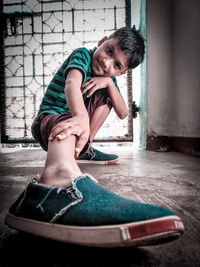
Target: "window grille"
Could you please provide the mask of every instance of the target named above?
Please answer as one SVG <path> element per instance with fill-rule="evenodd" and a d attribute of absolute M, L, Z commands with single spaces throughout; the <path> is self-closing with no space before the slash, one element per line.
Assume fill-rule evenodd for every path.
<path fill-rule="evenodd" d="M 1 23 L 1 62 L 0 66 L 1 76 L 1 121 L 2 143 L 22 143 L 34 142 L 31 133 L 31 125 L 38 111 L 41 100 L 48 85 L 54 74 L 63 62 L 70 54 L 74 49 L 84 46 L 88 48 L 92 48 L 96 46 L 98 41 L 105 35 L 109 36 L 115 30 L 125 25 L 130 25 L 131 2 L 126 0 L 100 0 L 96 1 L 88 0 L 73 0 L 69 1 L 61 0 L 5 0 L 1 2 L 1 14 L 3 23 Z M 96 141 L 132 141 L 133 137 L 131 112 L 128 118 L 122 120 L 118 119 L 114 111 L 112 110 L 96 137 Z M 132 101 L 132 85 L 131 70 L 125 75 L 116 78 L 122 94 L 131 111 Z"/>

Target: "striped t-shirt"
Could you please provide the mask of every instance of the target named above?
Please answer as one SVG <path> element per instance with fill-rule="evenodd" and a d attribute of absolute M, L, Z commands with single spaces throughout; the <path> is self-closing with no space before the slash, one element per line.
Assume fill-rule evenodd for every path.
<path fill-rule="evenodd" d="M 45 94 L 41 103 L 39 111 L 37 115 L 37 120 L 41 114 L 44 113 L 57 114 L 61 114 L 65 112 L 70 112 L 67 104 L 65 92 L 65 82 L 68 73 L 70 69 L 78 69 L 82 72 L 83 76 L 82 83 L 83 84 L 92 77 L 97 76 L 93 72 L 91 67 L 91 63 L 93 54 L 96 49 L 90 50 L 83 48 L 78 48 L 67 58 L 54 76 L 46 90 Z M 119 90 L 116 78 L 113 76 L 112 78 L 118 90 Z M 84 102 L 86 101 L 87 97 L 86 98 L 87 92 L 83 96 Z"/>

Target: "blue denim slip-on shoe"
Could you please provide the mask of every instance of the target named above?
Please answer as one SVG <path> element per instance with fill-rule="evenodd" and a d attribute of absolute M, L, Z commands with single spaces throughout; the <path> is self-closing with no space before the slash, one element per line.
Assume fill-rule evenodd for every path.
<path fill-rule="evenodd" d="M 71 187 L 65 189 L 52 187 L 34 182 L 29 183 L 24 191 L 10 208 L 5 220 L 6 224 L 15 229 L 43 237 L 53 239 L 59 241 L 87 246 L 111 247 L 122 246 L 142 246 L 159 244 L 167 242 L 177 238 L 183 233 L 184 227 L 180 218 L 176 216 L 173 212 L 165 208 L 148 204 L 141 203 L 124 198 L 100 186 L 90 175 L 86 174 L 73 180 Z"/>
<path fill-rule="evenodd" d="M 114 154 L 110 154 L 102 152 L 92 147 L 85 153 L 85 154 L 77 159 L 77 163 L 85 163 L 102 164 L 114 164 L 118 162 L 118 156 Z"/>

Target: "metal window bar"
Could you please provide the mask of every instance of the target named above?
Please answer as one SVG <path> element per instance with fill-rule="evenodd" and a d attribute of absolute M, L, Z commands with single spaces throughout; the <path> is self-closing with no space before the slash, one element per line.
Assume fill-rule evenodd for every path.
<path fill-rule="evenodd" d="M 17 0 L 13 1 L 9 0 L 0 0 L 0 15 L 4 23 L 1 23 L 0 73 L 1 95 L 1 143 L 34 143 L 30 129 L 33 121 L 38 111 L 41 100 L 50 81 L 54 74 L 67 56 L 76 48 L 82 46 L 89 48 L 93 48 L 104 35 L 109 35 L 115 30 L 125 25 L 130 25 L 131 21 L 131 1 L 125 0 L 99 0 L 97 4 L 96 1 L 80 0 L 63 1 L 49 0 Z M 132 110 L 132 75 L 130 70 L 128 73 L 117 80 L 122 93 L 129 107 L 130 113 L 129 117 L 121 122 L 117 117 L 113 110 L 95 139 L 97 141 L 133 141 L 133 130 L 131 108 Z"/>

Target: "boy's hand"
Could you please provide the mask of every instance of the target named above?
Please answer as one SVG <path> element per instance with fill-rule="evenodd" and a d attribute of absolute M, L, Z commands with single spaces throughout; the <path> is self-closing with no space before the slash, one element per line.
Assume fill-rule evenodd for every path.
<path fill-rule="evenodd" d="M 87 142 L 89 138 L 90 129 L 89 125 L 89 121 L 85 118 L 81 116 L 75 116 L 70 119 L 65 120 L 59 123 L 53 128 L 49 137 L 49 141 L 52 142 L 55 138 L 59 141 L 63 140 L 70 136 L 70 135 L 74 135 L 78 136 L 75 148 L 75 158 L 77 158 Z"/>
<path fill-rule="evenodd" d="M 88 91 L 89 91 L 87 95 L 87 97 L 90 97 L 96 90 L 100 89 L 107 88 L 109 84 L 112 80 L 110 77 L 94 77 L 85 82 L 81 89 L 82 90 L 82 94 L 83 94 Z"/>

